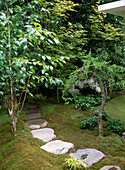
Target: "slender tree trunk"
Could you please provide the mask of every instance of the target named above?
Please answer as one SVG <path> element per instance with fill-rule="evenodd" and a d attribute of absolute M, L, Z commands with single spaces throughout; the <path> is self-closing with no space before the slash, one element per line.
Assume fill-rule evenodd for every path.
<path fill-rule="evenodd" d="M 16 130 L 16 121 L 17 123 L 15 112 L 15 101 L 13 101 L 12 108 L 12 116 L 11 120 L 12 124 L 12 131 L 15 132 Z"/>
<path fill-rule="evenodd" d="M 99 110 L 98 122 L 99 128 L 99 136 L 104 137 L 103 126 L 103 119 L 102 118 L 105 104 L 106 100 L 106 97 L 105 88 L 103 93 L 102 91 L 102 102 L 100 107 Z"/>
<path fill-rule="evenodd" d="M 16 105 L 14 97 L 13 82 L 12 69 L 11 64 L 12 66 L 11 57 L 11 44 L 10 40 L 11 42 L 10 37 L 10 28 L 9 17 L 9 13 L 8 4 L 6 0 L 5 4 L 6 3 L 7 14 L 8 22 L 8 31 L 9 29 L 8 34 L 8 41 L 9 47 L 8 51 L 8 55 L 10 70 L 10 89 L 11 103 L 11 111 L 10 109 L 11 117 L 12 127 L 12 131 L 16 131 L 16 124 L 15 109 L 15 105 Z"/>
<path fill-rule="evenodd" d="M 104 137 L 103 124 L 103 117 L 102 119 L 103 115 L 103 112 L 106 100 L 106 92 L 107 88 L 106 90 L 104 85 L 104 90 L 103 88 L 101 89 L 102 97 L 102 101 L 101 105 L 99 109 L 98 121 L 99 131 L 99 136 Z M 102 55 L 104 52 L 105 39 L 103 38 Z"/>
<path fill-rule="evenodd" d="M 11 116 L 12 131 L 14 131 L 12 132 L 16 131 L 16 123 L 17 121 L 15 112 L 16 108 L 16 100 L 12 100 L 14 101 L 11 101 L 10 107 L 11 109 L 8 108 L 9 115 Z"/>

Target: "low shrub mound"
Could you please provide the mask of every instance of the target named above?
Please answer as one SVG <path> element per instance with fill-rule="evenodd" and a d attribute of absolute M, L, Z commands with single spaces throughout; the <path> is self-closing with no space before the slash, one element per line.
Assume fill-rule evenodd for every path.
<path fill-rule="evenodd" d="M 97 106 L 101 104 L 101 100 L 102 100 L 100 95 L 88 94 L 90 95 L 84 96 L 80 93 L 73 92 L 75 93 L 71 94 L 73 95 L 73 99 L 75 103 L 75 107 L 76 109 L 81 108 L 82 111 L 84 111 L 88 108 L 89 108 L 93 106 Z M 107 96 L 106 101 L 110 100 L 110 98 L 111 97 Z"/>
<path fill-rule="evenodd" d="M 122 133 L 123 133 L 125 129 L 124 130 L 125 126 L 124 128 L 125 124 L 125 123 L 121 122 L 122 121 L 118 119 L 118 120 L 114 118 L 110 118 L 107 122 L 106 129 L 112 132 L 117 134 L 122 135 Z"/>
<path fill-rule="evenodd" d="M 122 123 L 120 119 L 116 119 L 109 116 L 108 111 L 105 111 L 104 109 L 103 114 L 103 121 L 107 122 L 106 123 L 106 125 L 104 126 L 106 129 L 107 130 L 117 134 L 121 136 L 125 129 L 125 124 L 123 121 Z M 95 126 L 96 127 L 98 124 L 98 118 L 99 110 L 95 109 L 95 107 L 94 107 L 90 110 L 92 110 L 92 116 L 90 117 L 88 117 L 82 120 L 80 124 L 80 128 L 82 129 L 86 129 L 93 130 Z"/>
<path fill-rule="evenodd" d="M 86 129 L 93 130 L 93 129 L 98 123 L 97 119 L 96 119 L 93 117 L 90 117 L 83 119 L 80 125 L 81 130 L 82 129 Z"/>

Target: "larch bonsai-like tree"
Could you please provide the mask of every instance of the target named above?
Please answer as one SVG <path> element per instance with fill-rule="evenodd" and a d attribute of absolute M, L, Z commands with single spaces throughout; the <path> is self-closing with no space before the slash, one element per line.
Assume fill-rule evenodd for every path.
<path fill-rule="evenodd" d="M 119 86 L 119 88 L 124 88 L 125 86 L 124 73 L 125 75 L 125 68 L 121 66 L 117 66 L 116 64 L 110 65 L 110 62 L 105 61 L 101 61 L 98 56 L 98 58 L 93 58 L 91 55 L 91 51 L 85 58 L 83 67 L 77 70 L 73 73 L 70 75 L 69 79 L 66 84 L 66 89 L 72 88 L 72 84 L 73 86 L 76 82 L 83 80 L 88 80 L 92 77 L 94 81 L 98 82 L 99 86 L 101 90 L 101 94 L 102 98 L 101 104 L 99 110 L 98 118 L 99 132 L 99 136 L 104 136 L 103 127 L 102 113 L 103 113 L 106 101 L 107 91 L 108 93 L 108 88 L 112 88 L 114 86 Z"/>

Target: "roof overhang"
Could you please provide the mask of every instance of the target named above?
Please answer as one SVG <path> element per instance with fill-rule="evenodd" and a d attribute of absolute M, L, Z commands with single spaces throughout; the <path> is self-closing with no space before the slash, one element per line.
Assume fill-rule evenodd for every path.
<path fill-rule="evenodd" d="M 118 0 L 120 1 L 116 1 L 114 2 L 108 3 L 101 5 L 99 5 L 98 9 L 101 13 L 102 12 L 108 13 L 120 16 L 125 17 L 125 0 Z"/>

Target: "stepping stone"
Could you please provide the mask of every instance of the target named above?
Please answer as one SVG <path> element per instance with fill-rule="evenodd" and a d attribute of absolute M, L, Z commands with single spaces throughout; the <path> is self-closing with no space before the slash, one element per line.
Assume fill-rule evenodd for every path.
<path fill-rule="evenodd" d="M 38 108 L 37 107 L 37 105 L 33 104 L 26 104 L 25 106 L 30 109 Z"/>
<path fill-rule="evenodd" d="M 74 153 L 73 153 L 68 154 L 72 157 L 77 158 L 81 158 L 77 161 L 80 162 L 82 161 L 80 160 L 82 160 L 88 164 L 82 163 L 85 167 L 89 167 L 93 164 L 99 162 L 102 158 L 106 157 L 103 153 L 95 149 L 87 148 L 85 149 L 80 149 L 76 151 L 78 152 Z M 87 160 L 84 160 L 85 159 Z"/>
<path fill-rule="evenodd" d="M 54 130 L 50 128 L 42 128 L 44 129 L 31 130 L 31 132 L 34 138 L 37 138 L 43 140 L 44 142 L 48 142 L 57 137 L 56 136 L 54 133 Z"/>
<path fill-rule="evenodd" d="M 121 168 L 117 166 L 104 166 L 104 167 L 99 170 L 121 170 Z"/>
<path fill-rule="evenodd" d="M 31 110 L 31 108 L 27 110 L 31 113 L 37 113 L 41 112 L 41 109 L 37 108 L 32 108 Z"/>
<path fill-rule="evenodd" d="M 63 154 L 68 152 L 70 148 L 71 149 L 75 147 L 74 146 L 72 143 L 66 142 L 59 140 L 54 140 L 56 141 L 52 141 L 40 147 L 42 149 L 48 152 L 56 154 Z"/>
<path fill-rule="evenodd" d="M 26 121 L 26 125 L 30 126 L 28 127 L 32 129 L 32 127 L 37 127 L 41 128 L 47 126 L 48 122 L 46 120 L 42 119 L 37 119 L 33 120 L 30 120 Z"/>
<path fill-rule="evenodd" d="M 36 119 L 41 117 L 41 113 L 33 113 L 26 115 L 28 119 Z"/>
<path fill-rule="evenodd" d="M 125 132 L 122 133 L 122 137 L 125 141 Z"/>
<path fill-rule="evenodd" d="M 42 128 L 38 125 L 30 125 L 29 128 L 32 129 L 32 130 Z"/>

